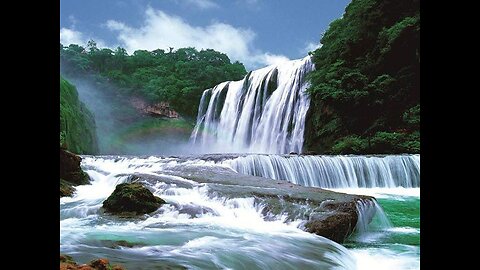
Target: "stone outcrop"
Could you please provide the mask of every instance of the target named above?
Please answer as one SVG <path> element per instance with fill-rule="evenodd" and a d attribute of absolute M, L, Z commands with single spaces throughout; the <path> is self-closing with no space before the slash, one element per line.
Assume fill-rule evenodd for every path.
<path fill-rule="evenodd" d="M 306 231 L 328 238 L 336 242 L 341 243 L 354 231 L 358 218 L 357 205 L 358 201 L 375 200 L 369 196 L 344 194 L 314 187 L 306 187 L 287 182 L 236 173 L 227 168 L 215 167 L 188 166 L 180 165 L 177 171 L 174 167 L 170 168 L 168 174 L 186 178 L 200 184 L 207 183 L 210 192 L 216 196 L 232 198 L 247 197 L 254 197 L 258 204 L 264 205 L 262 212 L 266 220 L 279 215 L 287 215 L 288 220 L 302 219 L 307 221 L 300 226 Z M 195 185 L 167 177 L 139 174 L 134 174 L 136 181 L 142 181 L 153 184 L 159 181 L 181 187 L 191 188 Z M 178 209 L 192 216 L 209 212 L 209 209 L 197 209 L 193 211 L 189 209 Z"/>
<path fill-rule="evenodd" d="M 89 176 L 80 168 L 81 157 L 70 152 L 60 147 L 60 197 L 67 196 L 71 196 L 74 191 L 74 186 L 88 184 L 90 180 Z"/>
<path fill-rule="evenodd" d="M 75 262 L 71 256 L 60 254 L 60 270 L 125 270 L 125 268 L 119 265 L 111 265 L 108 259 L 103 258 L 97 259 L 95 259 L 91 261 L 87 264 L 82 264 L 80 265 Z"/>
<path fill-rule="evenodd" d="M 139 183 L 124 183 L 116 186 L 114 191 L 103 203 L 103 207 L 107 213 L 126 215 L 132 214 L 137 215 L 153 212 L 166 202 L 160 198 L 155 196 L 146 188 Z"/>
<path fill-rule="evenodd" d="M 306 231 L 323 236 L 338 243 L 342 243 L 354 230 L 357 223 L 358 217 L 356 201 L 346 202 L 338 202 L 333 201 L 322 203 L 318 212 L 310 216 L 310 220 L 304 225 Z"/>
<path fill-rule="evenodd" d="M 77 185 L 88 184 L 90 179 L 86 173 L 81 169 L 80 165 L 81 161 L 81 157 L 61 148 L 60 149 L 60 178 L 73 184 L 73 185 Z"/>
<path fill-rule="evenodd" d="M 153 104 L 149 104 L 143 100 L 139 98 L 132 98 L 131 101 L 132 106 L 141 112 L 141 113 L 155 117 L 156 117 L 179 118 L 180 116 L 176 111 L 171 108 L 169 103 L 167 102 L 161 102 Z"/>

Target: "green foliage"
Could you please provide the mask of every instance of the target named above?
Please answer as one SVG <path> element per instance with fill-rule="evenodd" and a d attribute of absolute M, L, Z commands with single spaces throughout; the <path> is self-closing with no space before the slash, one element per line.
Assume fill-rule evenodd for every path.
<path fill-rule="evenodd" d="M 413 107 L 405 111 L 403 115 L 403 121 L 407 124 L 411 126 L 416 127 L 418 130 L 420 123 L 420 105 L 418 104 Z"/>
<path fill-rule="evenodd" d="M 414 132 L 410 134 L 395 132 L 382 132 L 384 131 L 375 133 L 372 137 L 363 137 L 356 135 L 352 135 L 346 136 L 337 140 L 331 149 L 331 154 L 366 154 L 389 153 L 395 154 L 396 153 L 419 153 L 420 149 L 420 143 L 419 132 Z"/>
<path fill-rule="evenodd" d="M 71 45 L 67 47 L 60 46 L 60 53 L 63 72 L 70 77 L 100 75 L 103 79 L 117 87 L 114 91 L 121 95 L 129 95 L 140 96 L 152 103 L 167 101 L 173 108 L 184 116 L 191 118 L 196 116 L 199 101 L 203 91 L 223 81 L 241 79 L 246 73 L 245 67 L 239 61 L 231 63 L 227 55 L 210 49 L 198 51 L 194 48 L 181 48 L 167 53 L 163 50 L 158 49 L 153 51 L 138 50 L 129 56 L 125 49 L 119 47 L 113 51 L 109 49 L 99 49 L 94 41 L 89 41 L 86 49 L 77 45 Z"/>
<path fill-rule="evenodd" d="M 411 151 L 417 153 L 419 149 L 419 134 L 420 114 L 419 93 L 420 89 L 419 76 L 420 55 L 419 44 L 420 20 L 418 0 L 397 1 L 393 0 L 353 0 L 347 7 L 342 18 L 333 21 L 321 39 L 322 46 L 312 53 L 316 69 L 309 74 L 311 102 L 305 140 L 307 150 L 323 153 L 395 153 L 403 151 Z"/>
<path fill-rule="evenodd" d="M 368 147 L 368 141 L 360 137 L 355 135 L 350 135 L 352 136 L 347 136 L 342 138 L 335 143 L 336 144 L 332 146 L 332 149 L 333 153 L 338 154 L 364 154 Z"/>
<path fill-rule="evenodd" d="M 71 84 L 60 76 L 60 145 L 67 148 L 70 151 L 79 154 L 94 154 L 98 152 L 97 139 L 95 129 L 95 122 L 92 114 L 78 98 L 78 94 L 76 88 Z"/>

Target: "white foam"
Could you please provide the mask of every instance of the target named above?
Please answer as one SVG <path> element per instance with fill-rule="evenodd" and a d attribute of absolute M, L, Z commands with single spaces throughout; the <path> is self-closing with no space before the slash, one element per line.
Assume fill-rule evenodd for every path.
<path fill-rule="evenodd" d="M 394 227 L 387 230 L 389 231 L 399 233 L 412 234 L 416 234 L 420 233 L 420 229 L 419 228 L 405 227 Z"/>
<path fill-rule="evenodd" d="M 365 195 L 372 196 L 376 198 L 393 198 L 401 200 L 401 197 L 420 197 L 420 188 L 408 188 L 398 187 L 396 188 L 341 188 L 327 189 L 337 192 L 345 193 L 350 194 Z"/>
<path fill-rule="evenodd" d="M 357 269 L 361 270 L 415 270 L 420 269 L 420 259 L 417 248 L 411 248 L 411 251 L 406 251 L 400 252 L 389 249 L 381 248 L 370 248 L 366 249 L 359 249 L 351 250 L 357 262 Z"/>

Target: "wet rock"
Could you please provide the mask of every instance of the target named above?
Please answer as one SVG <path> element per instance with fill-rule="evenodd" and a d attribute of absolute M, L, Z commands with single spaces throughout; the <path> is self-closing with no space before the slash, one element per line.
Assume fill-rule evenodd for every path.
<path fill-rule="evenodd" d="M 304 225 L 307 232 L 313 233 L 325 237 L 338 243 L 343 243 L 347 237 L 353 233 L 358 219 L 358 215 L 355 201 L 338 203 L 334 201 L 327 201 L 321 204 L 320 211 L 311 215 L 309 221 Z"/>
<path fill-rule="evenodd" d="M 124 240 L 102 240 L 100 241 L 102 245 L 111 248 L 115 248 L 126 247 L 130 248 L 138 246 L 143 246 L 146 244 L 140 243 L 135 243 Z"/>
<path fill-rule="evenodd" d="M 75 265 L 75 262 L 72 257 L 64 254 L 60 254 L 60 262 L 63 263 L 61 262 L 66 263 L 74 263 Z"/>
<path fill-rule="evenodd" d="M 62 179 L 60 179 L 60 197 L 68 196 L 71 197 L 75 191 L 75 189 L 70 182 L 68 182 Z"/>
<path fill-rule="evenodd" d="M 210 208 L 192 204 L 187 204 L 185 205 L 180 205 L 178 206 L 178 210 L 180 214 L 187 214 L 191 217 L 198 217 L 207 213 L 211 213 L 214 215 L 218 215 L 214 210 Z"/>
<path fill-rule="evenodd" d="M 70 152 L 60 148 L 60 178 L 73 184 L 74 185 L 79 185 L 88 184 L 90 180 L 88 176 L 80 167 L 81 157 Z"/>
<path fill-rule="evenodd" d="M 125 268 L 119 265 L 111 265 L 108 259 L 104 258 L 96 259 L 92 260 L 89 264 L 85 264 L 79 265 L 69 256 L 68 255 L 60 254 L 60 270 L 125 270 Z"/>
<path fill-rule="evenodd" d="M 138 215 L 153 212 L 166 202 L 160 198 L 155 196 L 146 188 L 139 183 L 124 183 L 116 186 L 116 188 L 112 194 L 103 202 L 103 207 L 106 212 L 114 214 L 123 214 L 125 213 Z"/>
<path fill-rule="evenodd" d="M 354 231 L 358 219 L 357 208 L 357 201 L 364 200 L 375 200 L 369 196 L 345 194 L 314 187 L 306 187 L 284 181 L 280 181 L 236 173 L 226 168 L 207 167 L 203 171 L 198 166 L 192 167 L 182 166 L 181 170 L 168 172 L 170 173 L 200 183 L 208 184 L 209 192 L 214 193 L 218 196 L 231 198 L 248 197 L 255 197 L 259 204 L 265 205 L 262 212 L 266 220 L 272 220 L 281 215 L 287 215 L 287 220 L 304 219 L 309 220 L 302 226 L 304 230 L 322 236 L 339 243 L 343 243 L 348 236 Z"/>
<path fill-rule="evenodd" d="M 93 267 L 94 269 L 103 270 L 108 270 L 109 268 L 109 260 L 104 258 L 99 258 L 101 259 L 96 259 L 91 261 L 89 264 L 89 266 Z"/>

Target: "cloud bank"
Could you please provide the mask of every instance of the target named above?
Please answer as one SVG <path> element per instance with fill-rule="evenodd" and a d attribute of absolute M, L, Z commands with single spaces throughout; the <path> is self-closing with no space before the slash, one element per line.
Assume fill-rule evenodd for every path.
<path fill-rule="evenodd" d="M 107 21 L 106 25 L 108 29 L 117 33 L 118 41 L 130 54 L 139 49 L 153 50 L 156 49 L 167 49 L 172 46 L 176 49 L 184 47 L 195 47 L 197 50 L 210 48 L 227 54 L 233 61 L 237 60 L 245 64 L 248 69 L 256 68 L 289 60 L 284 55 L 278 55 L 267 52 L 263 52 L 255 48 L 253 42 L 256 35 L 253 31 L 249 29 L 237 28 L 231 25 L 219 22 L 213 22 L 206 26 L 195 26 L 188 23 L 182 17 L 167 14 L 160 10 L 155 10 L 150 7 L 146 9 L 144 21 L 140 27 L 136 28 L 119 21 L 111 20 Z"/>
<path fill-rule="evenodd" d="M 65 27 L 60 29 L 60 42 L 65 46 L 72 44 L 77 44 L 85 46 L 90 39 L 95 40 L 99 48 L 120 46 L 126 49 L 130 55 L 136 50 L 150 50 L 161 49 L 168 50 L 169 47 L 176 49 L 187 47 L 194 47 L 198 50 L 205 49 L 212 49 L 227 54 L 232 61 L 239 61 L 245 65 L 248 70 L 259 68 L 269 65 L 277 64 L 290 60 L 285 56 L 262 51 L 256 48 L 254 44 L 256 33 L 251 30 L 233 26 L 222 22 L 213 22 L 205 26 L 199 26 L 191 25 L 182 18 L 178 16 L 168 14 L 162 11 L 148 7 L 145 12 L 142 24 L 138 27 L 134 27 L 120 21 L 112 20 L 108 20 L 103 26 L 116 34 L 117 43 L 113 46 L 108 46 L 103 40 L 87 35 L 75 29 L 74 25 L 70 28 Z M 207 7 L 213 2 L 205 0 L 198 2 Z"/>

